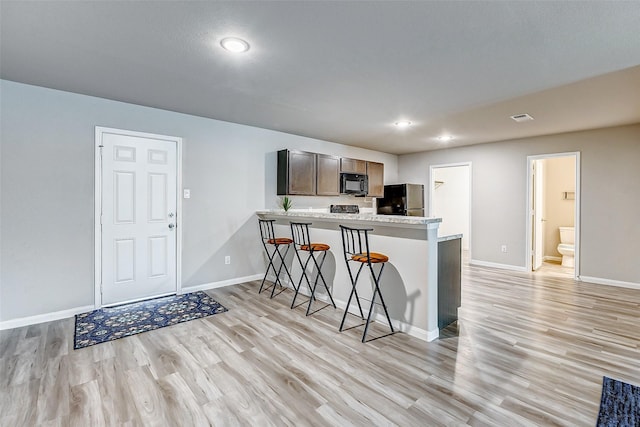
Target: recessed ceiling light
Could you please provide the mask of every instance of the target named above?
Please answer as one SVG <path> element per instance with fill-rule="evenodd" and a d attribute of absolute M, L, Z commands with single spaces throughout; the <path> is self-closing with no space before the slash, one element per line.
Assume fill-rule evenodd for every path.
<path fill-rule="evenodd" d="M 244 40 L 237 38 L 233 37 L 229 37 L 221 40 L 220 45 L 225 49 L 231 52 L 236 53 L 240 53 L 245 52 L 249 50 L 249 44 Z"/>
<path fill-rule="evenodd" d="M 450 141 L 454 139 L 454 137 L 450 135 L 442 135 L 436 138 L 442 142 L 446 142 Z"/>
<path fill-rule="evenodd" d="M 406 128 L 410 126 L 411 126 L 412 122 L 411 121 L 403 120 L 401 121 L 399 121 L 395 122 L 395 125 L 400 128 Z"/>

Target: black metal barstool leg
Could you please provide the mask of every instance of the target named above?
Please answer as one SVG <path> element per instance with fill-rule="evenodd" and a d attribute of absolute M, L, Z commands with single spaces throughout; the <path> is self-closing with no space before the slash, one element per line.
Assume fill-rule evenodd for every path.
<path fill-rule="evenodd" d="M 347 302 L 345 310 L 340 326 L 339 331 L 342 332 L 346 317 L 348 313 L 348 309 L 350 305 L 351 300 L 354 294 L 355 288 L 356 287 L 354 287 L 351 292 Z"/>
<path fill-rule="evenodd" d="M 295 288 L 295 292 L 293 300 L 290 308 L 293 308 L 295 304 L 296 299 L 298 295 L 300 287 L 301 287 L 303 276 L 304 278 L 304 272 L 301 276 L 298 284 Z"/>
<path fill-rule="evenodd" d="M 350 277 L 352 281 L 352 290 L 346 305 L 339 331 L 342 332 L 343 328 L 351 301 L 353 296 L 355 295 L 357 304 L 360 311 L 361 319 L 365 320 L 362 308 L 357 292 L 356 287 L 357 281 L 362 270 L 363 264 L 361 264 L 357 274 L 354 281 L 352 273 L 349 267 L 347 266 Z"/>
<path fill-rule="evenodd" d="M 309 301 L 308 308 L 307 306 L 306 316 L 310 315 L 309 314 L 312 303 L 315 298 L 315 291 L 317 287 L 319 277 L 321 277 L 320 269 L 319 268 L 316 260 L 313 254 L 313 251 L 310 251 L 309 257 L 307 260 L 307 265 L 311 258 L 313 258 L 314 263 L 317 269 L 318 273 L 315 278 L 314 283 L 312 289 L 310 284 L 311 295 Z M 326 257 L 326 253 L 325 251 L 325 255 Z"/>
<path fill-rule="evenodd" d="M 314 299 L 314 294 L 317 286 L 318 276 L 316 276 L 316 279 L 312 288 L 311 289 L 311 294 L 306 312 L 306 316 L 308 316 L 310 311 L 311 306 Z"/>
<path fill-rule="evenodd" d="M 324 263 L 326 256 L 326 252 L 323 252 L 323 257 L 320 263 L 320 265 L 317 264 L 317 260 L 315 263 L 318 270 L 318 274 L 321 279 L 324 286 L 326 290 L 332 304 L 334 308 L 337 308 L 327 284 L 322 273 L 322 267 Z M 319 277 L 316 277 L 316 283 L 318 278 Z"/>
<path fill-rule="evenodd" d="M 276 278 L 272 287 L 272 290 L 270 295 L 270 299 L 272 299 L 274 297 L 274 293 L 276 288 L 276 285 L 279 284 L 279 271 L 276 275 Z"/>
<path fill-rule="evenodd" d="M 261 293 L 270 269 L 271 268 L 273 269 L 274 273 L 277 273 L 274 265 L 273 264 L 273 259 L 275 256 L 275 250 L 269 257 L 269 253 L 267 249 L 267 254 L 269 259 L 269 263 L 266 271 L 262 281 L 261 286 L 259 290 L 259 294 Z M 275 288 L 275 283 L 274 286 Z"/>
<path fill-rule="evenodd" d="M 377 286 L 375 291 L 374 289 L 374 291 L 373 296 L 371 302 L 370 309 L 367 318 L 365 326 L 363 335 L 362 340 L 363 344 L 365 342 L 366 336 L 369 326 L 372 314 L 374 310 L 375 299 L 377 291 Z"/>
<path fill-rule="evenodd" d="M 364 315 L 363 311 L 358 294 L 357 293 L 356 286 L 354 283 L 353 287 L 354 287 L 353 292 L 355 293 L 356 299 L 360 313 L 362 319 L 364 320 Z M 365 264 L 361 264 L 357 274 L 356 277 L 355 283 L 357 283 L 357 281 L 364 265 Z"/>
<path fill-rule="evenodd" d="M 264 275 L 259 291 L 259 295 L 262 292 L 264 284 L 268 275 L 268 273 L 269 269 L 268 268 Z"/>
<path fill-rule="evenodd" d="M 276 273 L 276 277 L 275 279 L 274 286 L 273 286 L 270 298 L 273 298 L 276 286 L 276 284 L 280 286 L 281 288 L 283 287 L 279 278 L 283 267 L 284 265 L 286 269 L 286 267 L 284 262 L 284 258 L 282 255 L 279 251 L 279 246 L 277 243 L 275 246 L 275 250 L 278 254 L 280 258 L 281 262 L 281 263 Z M 274 272 L 275 270 L 275 265 L 274 267 Z M 275 258 L 275 253 L 274 256 Z"/>
<path fill-rule="evenodd" d="M 312 258 L 313 258 L 315 264 L 315 257 L 313 257 L 313 251 L 310 251 L 305 264 L 304 267 L 305 275 L 308 287 L 309 290 L 311 295 L 310 300 L 315 300 L 314 292 L 313 291 L 315 288 L 315 283 L 317 283 L 317 278 L 316 276 L 316 281 L 314 283 L 313 290 L 308 275 L 306 274 L 308 266 L 308 265 Z"/>
<path fill-rule="evenodd" d="M 299 280 L 298 282 L 298 286 L 292 283 L 296 291 L 293 295 L 293 301 L 291 301 L 291 309 L 296 303 L 296 298 L 298 298 L 298 292 L 300 291 L 300 287 L 302 284 L 302 279 L 304 276 L 304 270 L 303 270 Z M 298 258 L 298 262 L 302 265 L 302 260 L 300 259 L 300 255 L 296 249 L 296 258 Z M 295 245 L 294 248 L 295 250 Z"/>
<path fill-rule="evenodd" d="M 383 271 L 385 264 L 383 264 L 379 273 L 377 279 L 374 280 L 378 293 L 380 297 L 383 308 L 387 319 L 392 333 L 394 333 L 395 332 L 385 303 L 380 289 L 379 288 L 379 280 Z"/>
<path fill-rule="evenodd" d="M 288 243 L 284 256 L 280 255 L 281 261 L 282 261 L 282 265 L 280 266 L 283 266 L 287 275 L 292 286 L 295 286 L 293 280 L 289 271 L 286 265 L 285 259 L 290 249 L 290 245 Z M 280 284 L 281 287 L 284 287 L 281 283 Z"/>
<path fill-rule="evenodd" d="M 291 277 L 291 275 L 286 265 L 285 259 L 287 255 L 290 248 L 290 244 L 287 244 L 287 248 L 284 255 L 279 251 L 279 245 L 276 245 L 276 250 L 278 253 L 281 263 L 278 269 L 276 276 L 276 282 L 281 288 L 285 288 L 284 287 L 280 279 L 280 275 L 283 267 L 285 272 L 289 278 L 289 282 L 294 286 L 295 286 Z M 275 289 L 275 283 L 270 297 L 273 298 Z M 274 269 L 275 271 L 275 266 Z"/>
<path fill-rule="evenodd" d="M 310 309 L 314 299 L 314 295 L 317 284 L 318 278 L 317 274 L 313 285 L 314 286 L 311 285 L 307 275 L 307 282 L 309 287 L 310 293 L 310 297 L 305 315 L 308 316 L 310 311 Z M 317 265 L 315 258 L 313 254 L 313 250 L 310 250 L 308 256 L 307 260 L 305 264 L 305 272 L 308 265 L 311 259 L 313 258 L 315 264 Z"/>
<path fill-rule="evenodd" d="M 298 259 L 301 266 L 302 270 L 299 282 L 296 288 L 296 291 L 290 308 L 292 308 L 293 309 L 297 296 L 301 287 L 303 278 L 305 278 L 307 282 L 308 283 L 309 283 L 308 278 L 306 275 L 306 265 L 308 264 L 308 260 L 307 258 L 307 263 L 303 263 L 300 257 L 298 252 L 296 250 L 296 255 Z M 309 287 L 310 289 L 310 284 Z"/>
<path fill-rule="evenodd" d="M 360 301 L 359 297 L 356 290 L 354 290 L 354 291 L 356 298 L 356 299 L 360 313 L 361 319 L 364 320 L 364 314 Z"/>
<path fill-rule="evenodd" d="M 310 291 L 312 290 L 310 282 L 306 273 L 307 267 L 310 260 L 310 258 L 307 258 L 306 262 L 304 263 L 303 264 L 301 259 L 298 254 L 298 258 L 302 269 L 300 280 L 298 285 L 298 289 L 296 291 L 296 295 L 294 296 L 294 300 L 291 307 L 292 309 L 294 306 L 295 298 L 299 292 L 299 290 L 301 287 L 303 278 L 306 280 L 308 288 Z M 313 298 L 313 294 L 312 292 L 310 302 Z M 308 314 L 308 309 L 307 312 Z"/>

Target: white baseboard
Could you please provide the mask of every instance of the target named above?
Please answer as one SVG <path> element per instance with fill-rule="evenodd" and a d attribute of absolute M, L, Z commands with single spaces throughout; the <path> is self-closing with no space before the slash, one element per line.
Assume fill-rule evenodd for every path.
<path fill-rule="evenodd" d="M 543 259 L 543 261 L 551 261 L 562 262 L 562 257 L 552 256 L 544 256 Z"/>
<path fill-rule="evenodd" d="M 439 329 L 436 329 L 429 331 L 395 319 L 391 319 L 391 322 L 395 330 L 402 332 L 419 339 L 429 342 L 439 338 Z M 373 320 L 384 325 L 388 325 L 385 313 L 376 313 Z M 359 316 L 360 313 L 356 302 L 349 307 L 349 313 Z M 335 300 L 336 306 L 343 311 L 347 304 L 345 301 Z M 365 318 L 368 314 L 367 307 L 363 307 L 363 311 Z M 328 302 L 328 298 L 327 300 L 324 302 Z"/>
<path fill-rule="evenodd" d="M 60 311 L 25 317 L 4 321 L 0 322 L 0 330 L 10 329 L 58 320 L 68 318 L 76 315 L 94 310 L 94 305 L 88 305 L 86 306 L 78 307 Z"/>
<path fill-rule="evenodd" d="M 585 282 L 604 285 L 610 286 L 614 286 L 640 290 L 640 283 L 627 282 L 601 278 L 585 276 L 578 276 L 578 280 Z"/>
<path fill-rule="evenodd" d="M 503 264 L 484 261 L 476 260 L 473 259 L 469 261 L 471 265 L 486 267 L 508 270 L 522 272 L 526 272 L 528 271 L 526 267 Z"/>
<path fill-rule="evenodd" d="M 393 319 L 391 319 L 394 330 L 402 332 L 424 341 L 432 341 L 439 337 L 439 329 L 428 331 L 404 322 Z M 384 325 L 388 325 L 386 317 L 383 312 L 381 313 L 375 313 L 373 320 Z M 354 301 L 349 308 L 349 313 L 359 316 L 360 315 L 357 304 Z M 323 294 L 316 294 L 316 299 L 330 305 L 330 301 L 327 295 Z M 344 310 L 346 306 L 346 301 L 334 299 L 337 309 Z M 308 289 L 303 285 L 299 293 L 309 298 L 310 293 Z M 368 316 L 368 307 L 363 307 L 363 312 L 365 317 Z"/>
<path fill-rule="evenodd" d="M 427 334 L 426 341 L 430 342 L 438 338 L 439 336 L 440 331 L 439 329 L 435 329 L 433 330 L 427 331 Z M 417 338 L 419 338 L 419 337 L 415 335 L 411 335 L 414 336 Z"/>
<path fill-rule="evenodd" d="M 78 314 L 90 311 L 94 309 L 94 305 L 90 305 L 61 311 L 0 322 L 0 330 L 9 329 L 40 323 L 68 318 Z M 203 290 L 208 290 L 263 279 L 263 274 L 242 277 L 221 281 L 202 284 L 181 289 L 181 294 Z M 432 341 L 439 337 L 439 329 L 428 331 L 423 329 L 401 321 L 391 319 L 394 329 L 402 332 L 419 339 L 426 341 Z M 387 323 L 384 313 L 376 313 L 373 320 L 385 324 Z M 346 301 L 335 300 L 337 308 L 343 310 L 346 306 Z M 330 303 L 327 295 L 317 294 L 317 299 L 326 303 Z M 354 303 L 349 310 L 350 313 L 359 315 L 358 306 Z M 301 295 L 309 296 L 310 292 L 303 286 L 300 291 Z M 365 317 L 369 312 L 363 307 Z"/>
<path fill-rule="evenodd" d="M 0 330 L 10 329 L 25 326 L 68 318 L 78 314 L 87 312 L 95 309 L 94 304 L 70 309 L 54 312 L 4 321 L 0 322 Z M 182 288 L 180 294 L 202 290 L 213 289 L 255 280 L 261 280 L 263 276 L 261 273 L 256 275 L 248 276 L 226 280 L 225 281 L 213 282 L 186 288 Z"/>
<path fill-rule="evenodd" d="M 209 290 L 223 287 L 252 281 L 257 280 L 261 280 L 265 276 L 262 274 L 257 274 L 255 275 L 247 276 L 225 280 L 216 282 L 212 282 L 194 286 L 186 287 L 182 287 L 180 294 L 184 294 L 190 292 L 205 290 Z"/>

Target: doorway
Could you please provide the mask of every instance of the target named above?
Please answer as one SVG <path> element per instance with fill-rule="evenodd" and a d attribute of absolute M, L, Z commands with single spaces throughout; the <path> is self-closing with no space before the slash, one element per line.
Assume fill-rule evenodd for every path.
<path fill-rule="evenodd" d="M 431 165 L 430 170 L 429 216 L 443 218 L 438 231 L 440 236 L 456 234 L 462 234 L 462 249 L 466 259 L 471 259 L 470 249 L 471 245 L 471 225 L 472 167 L 471 162 L 437 165 Z"/>
<path fill-rule="evenodd" d="M 580 168 L 579 152 L 570 152 L 532 156 L 528 156 L 527 225 L 527 247 L 529 251 L 527 258 L 527 271 L 541 271 L 569 275 L 575 278 L 579 276 L 579 244 Z"/>
<path fill-rule="evenodd" d="M 180 168 L 181 138 L 100 127 L 96 127 L 95 142 L 96 157 L 95 164 L 95 266 L 95 308 L 174 294 L 180 292 L 181 206 L 178 191 L 181 172 Z"/>

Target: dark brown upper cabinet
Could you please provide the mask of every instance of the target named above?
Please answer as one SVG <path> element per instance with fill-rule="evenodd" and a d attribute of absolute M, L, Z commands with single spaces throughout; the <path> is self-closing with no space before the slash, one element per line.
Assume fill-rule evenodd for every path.
<path fill-rule="evenodd" d="M 366 161 L 362 160 L 346 158 L 341 158 L 340 167 L 340 172 L 344 172 L 362 174 L 367 174 L 366 165 Z"/>
<path fill-rule="evenodd" d="M 316 195 L 316 154 L 307 152 L 287 150 L 279 150 L 278 155 L 277 186 L 277 195 Z"/>
<path fill-rule="evenodd" d="M 320 196 L 336 196 L 340 194 L 339 176 L 340 172 L 340 157 L 318 154 L 316 155 L 317 163 L 317 183 L 316 194 Z"/>
<path fill-rule="evenodd" d="M 363 160 L 347 158 L 342 158 L 335 156 L 285 149 L 277 152 L 277 195 L 303 195 L 340 196 L 340 172 L 363 174 L 368 174 L 368 197 L 384 197 L 384 163 L 370 162 Z"/>
<path fill-rule="evenodd" d="M 366 166 L 368 178 L 368 192 L 367 196 L 372 197 L 384 197 L 384 164 L 376 162 L 366 162 Z"/>

